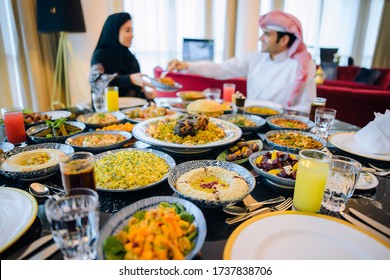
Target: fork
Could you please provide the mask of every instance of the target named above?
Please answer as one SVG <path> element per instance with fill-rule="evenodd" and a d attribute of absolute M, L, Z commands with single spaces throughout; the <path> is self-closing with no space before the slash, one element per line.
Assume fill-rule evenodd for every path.
<path fill-rule="evenodd" d="M 368 163 L 371 167 L 378 171 L 383 172 L 389 172 L 390 170 L 390 169 L 385 169 L 377 167 L 369 163 Z"/>
<path fill-rule="evenodd" d="M 258 210 L 242 215 L 238 217 L 227 218 L 224 222 L 230 225 L 239 222 L 243 221 L 249 218 L 257 215 L 262 213 L 266 213 L 274 211 L 284 211 L 288 209 L 292 206 L 293 202 L 293 201 L 291 197 L 289 197 L 283 202 L 275 206 L 262 208 Z"/>

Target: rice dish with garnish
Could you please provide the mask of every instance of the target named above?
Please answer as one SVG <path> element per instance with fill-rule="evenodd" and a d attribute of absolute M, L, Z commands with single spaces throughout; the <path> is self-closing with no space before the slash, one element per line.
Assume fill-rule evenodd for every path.
<path fill-rule="evenodd" d="M 122 151 L 112 154 L 108 154 L 95 162 L 95 179 L 97 188 L 118 190 L 119 189 L 135 189 L 152 184 L 162 179 L 166 175 L 169 170 L 169 166 L 166 161 L 153 153 L 142 151 Z"/>
<path fill-rule="evenodd" d="M 95 124 L 106 124 L 110 123 L 118 121 L 117 120 L 117 119 L 114 115 L 107 113 L 97 113 L 87 118 L 86 123 Z"/>
<path fill-rule="evenodd" d="M 155 123 L 151 123 L 147 130 L 149 136 L 162 141 L 170 143 L 183 144 L 190 145 L 203 144 L 211 142 L 215 142 L 223 139 L 226 135 L 225 130 L 212 122 L 209 122 L 207 118 L 207 123 L 200 128 L 196 123 L 193 127 L 193 130 L 180 133 L 178 133 L 178 124 L 183 123 L 183 128 L 187 127 L 190 128 L 190 124 L 194 122 L 191 118 L 193 119 L 195 118 L 205 120 L 201 115 L 188 115 L 181 119 L 171 119 L 169 118 L 157 121 Z"/>

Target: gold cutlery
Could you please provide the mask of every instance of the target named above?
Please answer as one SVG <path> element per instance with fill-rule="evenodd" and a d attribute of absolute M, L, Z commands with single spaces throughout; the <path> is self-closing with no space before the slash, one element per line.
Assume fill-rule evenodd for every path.
<path fill-rule="evenodd" d="M 55 243 L 46 248 L 29 258 L 29 260 L 44 260 L 48 258 L 52 255 L 57 251 L 60 249 L 58 247 Z"/>
<path fill-rule="evenodd" d="M 390 239 L 385 236 L 379 232 L 363 223 L 349 215 L 343 212 L 340 212 L 341 217 L 348 221 L 354 225 L 372 234 L 388 243 L 390 243 Z"/>
<path fill-rule="evenodd" d="M 229 218 L 227 218 L 224 222 L 230 225 L 235 223 L 240 222 L 257 215 L 259 214 L 266 213 L 274 211 L 284 211 L 288 209 L 292 206 L 293 200 L 289 197 L 283 202 L 275 206 L 271 207 L 262 208 L 237 217 Z"/>
<path fill-rule="evenodd" d="M 264 205 L 271 204 L 280 203 L 278 202 L 282 202 L 286 199 L 282 196 L 278 197 L 259 202 L 257 202 L 244 206 L 246 207 L 242 207 L 235 205 L 227 205 L 223 207 L 223 211 L 229 214 L 234 215 L 242 215 L 261 207 Z"/>
<path fill-rule="evenodd" d="M 27 247 L 26 248 L 21 255 L 17 257 L 12 257 L 11 255 L 10 259 L 15 259 L 19 260 L 23 259 L 41 247 L 45 244 L 52 240 L 52 235 L 50 234 L 40 238 L 32 243 Z"/>
<path fill-rule="evenodd" d="M 381 224 L 367 216 L 352 208 L 349 208 L 349 212 L 350 212 L 361 220 L 388 236 L 390 236 L 390 228 L 386 227 L 385 225 Z"/>

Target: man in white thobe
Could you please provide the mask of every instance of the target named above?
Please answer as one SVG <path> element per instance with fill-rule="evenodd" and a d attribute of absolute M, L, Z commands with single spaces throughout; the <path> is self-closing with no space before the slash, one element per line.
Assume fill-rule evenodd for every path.
<path fill-rule="evenodd" d="M 311 102 L 316 96 L 316 88 L 314 80 L 316 69 L 315 65 L 302 40 L 302 34 L 300 22 L 294 16 L 278 11 L 273 11 L 260 17 L 259 21 L 259 25 L 262 29 L 263 33 L 259 39 L 262 44 L 261 51 L 250 53 L 243 57 L 234 57 L 222 63 L 218 64 L 209 61 L 187 62 L 180 61 L 175 59 L 168 63 L 168 71 L 177 70 L 186 70 L 190 73 L 211 77 L 218 79 L 227 79 L 241 77 L 246 77 L 247 81 L 247 100 L 260 100 L 276 102 L 286 108 L 305 112 L 309 112 Z"/>

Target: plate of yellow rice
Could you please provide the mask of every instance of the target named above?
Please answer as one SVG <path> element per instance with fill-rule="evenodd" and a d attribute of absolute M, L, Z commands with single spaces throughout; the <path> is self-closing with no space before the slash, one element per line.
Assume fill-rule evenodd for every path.
<path fill-rule="evenodd" d="M 194 136 L 190 135 L 183 137 L 175 134 L 175 125 L 184 117 L 182 115 L 157 118 L 145 121 L 137 124 L 133 130 L 133 136 L 139 140 L 148 144 L 160 147 L 171 152 L 183 154 L 196 154 L 209 151 L 214 148 L 226 145 L 234 142 L 240 138 L 242 134 L 242 130 L 237 126 L 230 122 L 215 118 L 209 117 L 209 121 L 206 130 L 198 130 Z"/>
<path fill-rule="evenodd" d="M 166 153 L 151 149 L 145 149 L 130 148 L 126 149 L 122 149 L 114 150 L 99 154 L 95 156 L 95 165 L 94 170 L 97 190 L 111 192 L 126 192 L 139 190 L 154 186 L 164 181 L 167 177 L 168 171 L 176 166 L 174 159 Z"/>

